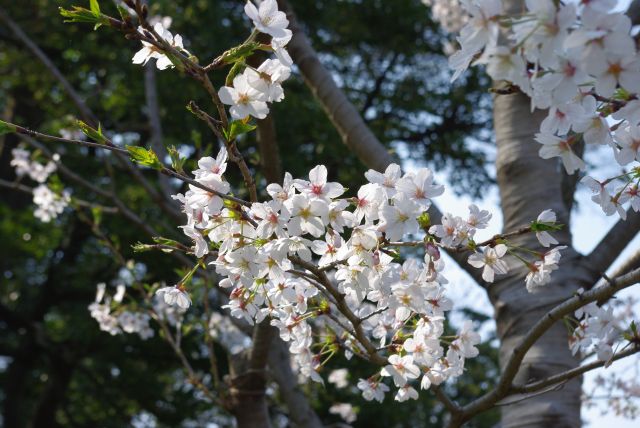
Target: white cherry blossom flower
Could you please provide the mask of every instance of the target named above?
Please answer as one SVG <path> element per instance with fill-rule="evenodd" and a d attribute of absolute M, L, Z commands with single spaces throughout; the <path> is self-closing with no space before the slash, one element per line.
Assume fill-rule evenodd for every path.
<path fill-rule="evenodd" d="M 416 218 L 419 213 L 419 206 L 411 199 L 404 194 L 399 195 L 394 198 L 394 205 L 384 204 L 380 210 L 379 216 L 384 223 L 381 227 L 388 239 L 394 241 L 401 239 L 406 234 L 415 233 L 419 230 L 419 225 Z"/>
<path fill-rule="evenodd" d="M 566 248 L 566 246 L 557 246 L 544 254 L 541 260 L 536 261 L 532 264 L 528 264 L 529 270 L 525 280 L 527 290 L 531 293 L 535 291 L 539 288 L 547 284 L 551 280 L 550 273 L 558 268 L 558 263 L 561 256 L 560 251 Z"/>
<path fill-rule="evenodd" d="M 619 128 L 614 135 L 614 139 L 620 148 L 619 150 L 615 152 L 615 158 L 620 165 L 625 165 L 635 160 L 640 161 L 640 126 L 633 125 L 623 128 Z"/>
<path fill-rule="evenodd" d="M 343 194 L 345 189 L 341 184 L 333 182 L 327 182 L 327 168 L 323 165 L 318 165 L 309 172 L 309 181 L 298 179 L 294 180 L 293 183 L 294 187 L 304 194 L 311 198 L 319 198 L 327 201 L 331 199 L 336 198 Z"/>
<path fill-rule="evenodd" d="M 268 34 L 275 38 L 287 37 L 287 28 L 289 24 L 285 13 L 278 10 L 277 0 L 262 0 L 257 8 L 250 0 L 248 0 L 245 6 L 244 10 L 248 17 L 252 20 L 254 25 L 260 32 Z"/>
<path fill-rule="evenodd" d="M 409 385 L 404 385 L 398 389 L 398 391 L 394 399 L 399 402 L 403 402 L 410 399 L 417 400 L 419 395 L 415 389 Z"/>
<path fill-rule="evenodd" d="M 214 215 L 219 214 L 223 206 L 223 201 L 221 197 L 209 191 L 190 184 L 190 191 L 185 195 L 188 206 L 194 209 L 202 208 L 206 208 L 209 215 Z M 230 188 L 229 183 L 221 180 L 218 176 L 212 174 L 198 179 L 199 183 L 211 189 L 223 194 L 229 193 Z"/>
<path fill-rule="evenodd" d="M 291 69 L 287 66 L 283 65 L 281 61 L 277 59 L 267 59 L 255 70 L 248 68 L 245 71 L 248 83 L 257 90 L 265 95 L 268 102 L 278 102 L 284 100 L 284 91 L 281 84 L 290 77 Z"/>
<path fill-rule="evenodd" d="M 341 369 L 336 369 L 331 372 L 328 377 L 328 382 L 334 384 L 339 390 L 348 386 L 348 370 L 344 368 Z"/>
<path fill-rule="evenodd" d="M 370 401 L 375 400 L 381 403 L 384 399 L 384 394 L 389 391 L 389 387 L 383 383 L 370 380 L 363 379 L 359 379 L 357 386 L 362 392 L 364 400 Z"/>
<path fill-rule="evenodd" d="M 416 379 L 420 374 L 420 370 L 413 362 L 413 357 L 408 355 L 402 357 L 394 353 L 393 355 L 389 356 L 388 360 L 390 364 L 384 367 L 380 372 L 383 377 L 388 376 L 392 376 L 396 386 L 401 387 L 405 385 L 409 379 Z"/>
<path fill-rule="evenodd" d="M 248 81 L 246 74 L 239 74 L 234 78 L 232 87 L 223 86 L 218 93 L 220 99 L 224 104 L 231 105 L 230 111 L 233 119 L 241 120 L 249 116 L 252 116 L 258 119 L 264 119 L 267 115 L 269 111 L 268 107 L 266 103 L 267 95 L 251 86 Z"/>
<path fill-rule="evenodd" d="M 181 226 L 184 233 L 194 241 L 195 245 L 194 252 L 196 257 L 200 258 L 209 253 L 208 245 L 205 239 L 200 232 L 195 227 L 189 226 Z"/>
<path fill-rule="evenodd" d="M 212 157 L 207 156 L 202 158 L 198 160 L 198 164 L 199 168 L 193 172 L 197 180 L 210 174 L 221 176 L 226 171 L 227 163 L 228 156 L 226 148 L 222 148 L 215 159 Z"/>
<path fill-rule="evenodd" d="M 170 58 L 165 54 L 156 46 L 146 41 L 142 41 L 143 48 L 135 54 L 132 60 L 133 64 L 139 64 L 144 65 L 151 59 L 156 59 L 156 66 L 160 71 L 174 66 Z M 188 52 L 184 49 L 182 37 L 178 35 L 173 36 L 171 32 L 164 27 L 162 22 L 157 22 L 153 27 L 155 32 L 171 46 L 180 51 Z"/>
<path fill-rule="evenodd" d="M 586 163 L 574 153 L 571 147 L 573 143 L 572 137 L 566 138 L 565 139 L 546 133 L 538 133 L 536 136 L 536 141 L 543 145 L 542 146 L 539 151 L 540 158 L 549 159 L 555 157 L 560 157 L 568 174 L 572 174 L 577 170 L 582 170 L 586 169 Z"/>
<path fill-rule="evenodd" d="M 430 199 L 442 195 L 444 191 L 444 185 L 433 185 L 433 174 L 431 170 L 427 168 L 421 168 L 414 173 L 409 173 L 396 182 L 396 189 L 401 192 L 402 192 L 413 201 L 419 204 L 424 210 L 428 209 L 431 204 Z"/>
<path fill-rule="evenodd" d="M 354 408 L 351 404 L 345 403 L 337 403 L 332 405 L 329 409 L 329 413 L 339 415 L 345 422 L 350 423 L 357 421 L 357 416 L 356 412 Z"/>
<path fill-rule="evenodd" d="M 325 226 L 328 222 L 328 205 L 323 199 L 310 199 L 307 195 L 299 194 L 293 196 L 291 200 L 291 218 L 287 226 L 289 233 L 296 236 L 308 233 L 317 238 L 321 236 L 325 229 Z"/>
<path fill-rule="evenodd" d="M 508 266 L 505 261 L 500 259 L 507 253 L 507 246 L 503 244 L 499 244 L 494 247 L 485 246 L 483 250 L 483 254 L 475 253 L 469 256 L 468 263 L 474 267 L 479 268 L 483 268 L 482 278 L 488 282 L 494 282 L 494 274 L 506 274 L 508 271 Z"/>
<path fill-rule="evenodd" d="M 383 174 L 370 168 L 365 174 L 365 176 L 370 183 L 377 184 L 382 187 L 386 195 L 387 199 L 391 198 L 395 195 L 396 191 L 395 187 L 397 182 L 401 177 L 402 173 L 401 172 L 400 166 L 394 163 L 389 165 Z"/>
<path fill-rule="evenodd" d="M 162 298 L 167 305 L 172 306 L 177 305 L 179 308 L 186 309 L 191 305 L 191 299 L 186 291 L 183 286 L 177 285 L 172 287 L 164 287 L 157 290 L 155 294 Z"/>

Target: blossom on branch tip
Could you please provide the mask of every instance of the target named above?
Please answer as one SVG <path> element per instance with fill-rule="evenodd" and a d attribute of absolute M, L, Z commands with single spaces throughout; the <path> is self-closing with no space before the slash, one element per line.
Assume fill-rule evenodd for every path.
<path fill-rule="evenodd" d="M 260 32 L 268 34 L 275 38 L 284 38 L 288 36 L 287 29 L 289 23 L 284 12 L 278 10 L 277 0 L 262 0 L 257 8 L 252 1 L 248 0 L 244 8 L 246 15 L 252 20 L 254 25 Z"/>
<path fill-rule="evenodd" d="M 177 285 L 172 287 L 164 287 L 157 290 L 155 294 L 162 298 L 167 305 L 172 306 L 178 306 L 179 308 L 186 309 L 191 305 L 191 300 L 188 294 L 185 290 L 183 286 Z"/>
<path fill-rule="evenodd" d="M 167 68 L 174 67 L 174 65 L 169 57 L 153 44 L 142 40 L 143 48 L 136 53 L 132 59 L 133 64 L 140 64 L 144 66 L 151 59 L 156 59 L 156 67 L 160 70 L 164 70 Z M 160 21 L 153 26 L 155 32 L 171 46 L 180 51 L 189 52 L 184 49 L 182 37 L 176 34 L 175 36 L 165 28 Z"/>

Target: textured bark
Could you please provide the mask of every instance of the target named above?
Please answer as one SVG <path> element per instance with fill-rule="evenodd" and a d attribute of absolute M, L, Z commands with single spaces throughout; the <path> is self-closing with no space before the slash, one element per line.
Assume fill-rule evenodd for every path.
<path fill-rule="evenodd" d="M 323 424 L 310 405 L 306 396 L 299 386 L 297 380 L 297 376 L 293 373 L 290 363 L 290 354 L 286 344 L 277 337 L 269 351 L 269 360 L 270 374 L 278 384 L 279 388 L 278 392 L 287 405 L 291 426 L 295 428 L 322 428 Z"/>
<path fill-rule="evenodd" d="M 257 352 L 263 353 L 266 360 L 268 353 L 268 349 L 258 349 L 255 343 L 250 353 L 246 353 L 236 356 L 229 356 L 230 378 L 231 376 L 230 385 L 231 385 L 228 406 L 229 411 L 233 414 L 236 420 L 238 428 L 252 428 L 259 427 L 270 428 L 271 424 L 265 395 L 266 377 L 265 375 L 266 371 L 264 367 L 261 369 L 252 367 L 252 356 Z M 258 331 L 261 327 L 257 326 L 254 330 Z"/>
<path fill-rule="evenodd" d="M 264 119 L 256 121 L 258 129 L 257 136 L 258 149 L 260 154 L 260 166 L 264 176 L 268 183 L 281 182 L 283 177 L 280 157 L 278 151 L 275 126 L 273 116 L 273 111 Z"/>
<path fill-rule="evenodd" d="M 543 160 L 538 156 L 539 144 L 532 139 L 546 113 L 538 111 L 531 114 L 529 98 L 521 94 L 497 96 L 494 101 L 494 121 L 498 148 L 497 165 L 497 176 L 500 192 L 505 231 L 512 230 L 529 222 L 545 209 L 556 210 L 559 222 L 568 225 L 571 217 L 563 200 L 562 183 L 564 174 L 557 159 Z M 529 328 L 553 306 L 568 297 L 578 288 L 588 283 L 588 273 L 579 266 L 580 257 L 571 247 L 563 251 L 562 267 L 552 275 L 552 282 L 533 295 L 528 293 L 523 280 L 527 268 L 518 268 L 508 277 L 497 282 L 489 289 L 489 296 L 494 306 L 500 347 L 500 361 L 502 368 Z M 561 390 L 547 393 L 502 408 L 502 428 L 515 427 L 580 427 L 580 404 L 581 380 L 577 379 L 566 384 Z M 519 384 L 542 378 L 577 367 L 579 361 L 571 355 L 567 342 L 567 333 L 563 324 L 557 323 L 529 350 L 513 383 Z M 541 248 L 532 234 L 515 239 L 516 244 L 532 248 Z M 571 239 L 569 228 L 565 227 L 563 231 L 553 234 L 561 243 L 570 246 Z M 523 265 L 514 261 L 514 267 Z"/>

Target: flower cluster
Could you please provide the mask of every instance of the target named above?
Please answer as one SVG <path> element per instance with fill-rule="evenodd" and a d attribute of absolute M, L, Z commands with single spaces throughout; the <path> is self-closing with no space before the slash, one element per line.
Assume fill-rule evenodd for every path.
<path fill-rule="evenodd" d="M 150 316 L 145 313 L 124 310 L 117 306 L 122 302 L 126 290 L 124 285 L 118 285 L 116 294 L 112 298 L 105 296 L 106 284 L 101 282 L 97 287 L 96 297 L 94 302 L 90 304 L 88 308 L 92 317 L 99 323 L 101 330 L 109 333 L 115 335 L 122 333 L 137 333 L 144 340 L 154 336 L 154 330 L 149 326 Z"/>
<path fill-rule="evenodd" d="M 444 331 L 444 314 L 452 308 L 452 303 L 445 295 L 446 278 L 441 274 L 444 264 L 436 244 L 429 244 L 423 261 L 409 259 L 402 263 L 397 262 L 396 241 L 422 231 L 418 220 L 429 207 L 432 198 L 442 194 L 445 188 L 434 183 L 432 171 L 424 168 L 403 175 L 398 165 L 390 165 L 383 174 L 372 170 L 365 173 L 369 183 L 361 187 L 354 198 L 341 198 L 346 189 L 340 184 L 328 181 L 327 169 L 320 165 L 311 170 L 307 179 L 295 179 L 287 173 L 282 184 L 271 184 L 266 188 L 271 200 L 252 204 L 249 210 L 223 202 L 221 196 L 192 186 L 188 193 L 173 196 L 181 201 L 188 220 L 183 230 L 195 243 L 194 252 L 199 258 L 214 252 L 216 272 L 224 277 L 219 286 L 232 289 L 227 307 L 233 316 L 254 324 L 270 316 L 272 324 L 278 327 L 282 339 L 288 342 L 296 364 L 303 375 L 321 382 L 317 371 L 336 350 L 313 353 L 313 330 L 323 326 L 334 333 L 334 344 L 349 353 L 368 354 L 360 338 L 354 337 L 343 316 L 345 312 L 363 320 L 360 325 L 368 341 L 378 341 L 383 348 L 390 339 L 395 343 L 402 337 L 398 352 L 388 356 L 389 363 L 378 376 L 391 376 L 399 390 L 396 399 L 403 400 L 414 397 L 409 381 L 426 372 L 420 384 L 425 388 L 461 374 L 465 358 L 476 356 L 479 338 L 467 323 L 445 351 L 440 339 Z M 202 158 L 193 174 L 197 181 L 221 192 L 229 192 L 229 186 L 222 175 L 226 169 L 226 152 L 222 149 L 216 158 Z M 473 206 L 467 223 L 467 235 L 472 236 L 476 228 L 486 226 L 490 214 Z M 371 379 L 363 396 L 377 399 L 385 387 Z M 168 287 L 159 291 L 166 299 L 169 292 L 186 294 L 184 287 Z M 433 228 L 432 240 L 440 235 L 441 225 Z M 323 323 L 316 321 L 321 314 L 331 314 Z M 449 244 L 462 244 L 460 239 Z M 309 266 L 317 266 L 315 273 Z"/>
<path fill-rule="evenodd" d="M 482 276 L 483 280 L 490 283 L 494 281 L 496 274 L 503 275 L 509 272 L 509 263 L 504 259 L 508 252 L 528 268 L 529 272 L 525 279 L 527 290 L 532 293 L 537 287 L 546 285 L 550 280 L 550 273 L 557 269 L 560 258 L 560 251 L 566 246 L 558 246 L 545 252 L 539 252 L 514 246 L 504 239 L 491 240 L 482 246 L 482 252 L 477 251 L 478 247 L 473 239 L 477 230 L 486 228 L 491 217 L 489 211 L 481 210 L 472 204 L 469 208 L 470 213 L 467 219 L 449 214 L 442 215 L 442 224 L 432 226 L 428 231 L 434 236 L 440 238 L 439 245 L 455 250 L 463 248 L 469 248 L 475 250 L 468 258 L 468 263 L 475 268 L 483 269 Z M 545 209 L 531 225 L 531 230 L 535 231 L 540 244 L 545 247 L 559 243 L 547 231 L 557 229 L 555 212 Z M 525 256 L 535 254 L 536 259 L 532 261 L 526 260 Z"/>
<path fill-rule="evenodd" d="M 45 184 L 41 184 L 33 189 L 33 201 L 37 207 L 34 211 L 34 216 L 46 224 L 63 212 L 70 200 L 70 195 L 68 191 L 63 191 L 61 195 L 60 195 L 52 190 Z"/>
<path fill-rule="evenodd" d="M 622 327 L 624 323 L 629 323 L 628 314 L 623 311 L 615 314 L 613 304 L 609 304 L 605 306 L 599 306 L 597 302 L 593 302 L 575 311 L 575 315 L 577 324 L 569 338 L 569 344 L 573 354 L 580 353 L 586 354 L 590 350 L 595 350 L 598 360 L 607 361 L 614 355 L 614 345 L 621 339 L 624 328 Z"/>
<path fill-rule="evenodd" d="M 640 59 L 631 33 L 631 22 L 628 16 L 613 11 L 616 2 L 612 0 L 583 1 L 579 6 L 573 2 L 555 2 L 551 0 L 526 0 L 527 11 L 521 16 L 511 17 L 503 15 L 501 0 L 474 0 L 461 3 L 473 17 L 462 29 L 458 38 L 461 49 L 449 58 L 456 79 L 475 60 L 475 64 L 486 64 L 488 74 L 496 81 L 505 80 L 530 97 L 532 108 L 550 109 L 535 139 L 542 145 L 538 154 L 545 159 L 559 157 L 569 174 L 586 169 L 586 165 L 579 155 L 579 144 L 609 146 L 618 164 L 623 167 L 640 159 L 640 102 L 637 95 L 640 90 Z M 600 205 L 607 216 L 618 212 L 624 218 L 626 213 L 622 205 L 629 201 L 633 210 L 640 211 L 640 200 L 638 196 L 639 171 L 637 164 L 629 172 L 601 182 L 587 176 L 584 182 L 594 193 L 593 200 Z"/>
<path fill-rule="evenodd" d="M 284 12 L 279 11 L 276 0 L 263 0 L 258 8 L 252 3 L 248 1 L 244 9 L 246 14 L 252 21 L 257 31 L 271 36 L 271 48 L 276 53 L 276 58 L 266 60 L 257 69 L 247 65 L 243 72 L 234 77 L 232 86 L 223 86 L 218 92 L 221 101 L 231 106 L 230 110 L 232 119 L 243 119 L 250 116 L 260 119 L 264 119 L 270 111 L 266 103 L 283 101 L 284 97 L 282 83 L 290 77 L 292 62 L 285 48 L 292 35 L 291 30 L 287 29 L 289 22 Z"/>
<path fill-rule="evenodd" d="M 242 72 L 234 77 L 232 86 L 224 86 L 219 91 L 220 100 L 225 104 L 231 105 L 230 112 L 233 119 L 244 119 L 250 116 L 260 119 L 265 118 L 269 111 L 267 103 L 272 102 L 278 102 L 284 99 L 284 93 L 281 84 L 290 77 L 292 61 L 285 48 L 292 36 L 291 30 L 287 29 L 288 21 L 285 14 L 277 9 L 277 0 L 263 0 L 257 9 L 249 0 L 245 7 L 245 12 L 252 21 L 257 31 L 269 35 L 271 39 L 271 49 L 276 53 L 276 58 L 265 60 L 259 67 L 255 68 L 247 65 Z"/>
<path fill-rule="evenodd" d="M 28 176 L 33 180 L 39 183 L 45 183 L 51 174 L 55 172 L 57 169 L 56 163 L 52 160 L 49 161 L 44 165 L 36 161 L 31 159 L 31 153 L 23 148 L 18 147 L 11 150 L 11 152 L 13 157 L 9 164 L 15 168 L 16 175 L 19 177 Z M 55 153 L 54 158 L 55 161 L 59 160 L 59 155 Z"/>
<path fill-rule="evenodd" d="M 32 159 L 31 153 L 23 148 L 17 147 L 12 150 L 12 158 L 10 165 L 15 167 L 16 174 L 19 178 L 27 176 L 40 184 L 32 190 L 33 202 L 37 205 L 33 215 L 46 224 L 63 212 L 70 202 L 70 193 L 65 190 L 58 193 L 48 187 L 46 183 L 49 178 L 57 169 L 56 163 L 59 159 L 59 155 L 55 154 L 52 159 L 43 165 L 37 161 Z"/>
<path fill-rule="evenodd" d="M 357 420 L 357 413 L 355 408 L 351 404 L 347 403 L 337 403 L 332 405 L 329 409 L 329 413 L 339 415 L 345 422 L 349 424 Z"/>

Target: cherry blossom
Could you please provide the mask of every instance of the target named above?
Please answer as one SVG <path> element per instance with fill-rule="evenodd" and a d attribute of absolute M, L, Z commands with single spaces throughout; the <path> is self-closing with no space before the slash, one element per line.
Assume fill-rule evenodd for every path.
<path fill-rule="evenodd" d="M 494 247 L 485 246 L 483 250 L 483 254 L 475 253 L 470 256 L 468 260 L 469 264 L 477 268 L 483 268 L 482 278 L 488 282 L 494 282 L 494 274 L 506 274 L 508 271 L 508 266 L 505 261 L 500 259 L 506 254 L 508 247 L 503 244 L 499 244 Z"/>
<path fill-rule="evenodd" d="M 160 70 L 164 70 L 171 67 L 174 67 L 172 60 L 155 45 L 142 40 L 143 48 L 136 53 L 132 59 L 132 63 L 144 65 L 151 59 L 156 59 L 156 67 Z M 174 48 L 186 52 L 183 45 L 183 41 L 181 36 L 176 34 L 175 36 L 165 28 L 162 22 L 157 22 L 152 29 L 167 43 Z"/>
<path fill-rule="evenodd" d="M 267 115 L 269 110 L 266 103 L 268 98 L 266 94 L 254 88 L 249 82 L 246 74 L 239 74 L 234 78 L 232 87 L 225 86 L 220 89 L 218 93 L 221 101 L 225 104 L 231 105 L 230 111 L 233 119 L 243 119 L 248 116 L 252 116 L 258 119 L 264 119 Z"/>
<path fill-rule="evenodd" d="M 189 296 L 186 292 L 182 286 L 177 285 L 172 287 L 165 287 L 161 288 L 156 291 L 156 295 L 162 298 L 167 305 L 171 306 L 175 305 L 183 309 L 187 309 L 192 304 Z"/>
<path fill-rule="evenodd" d="M 270 35 L 275 38 L 284 38 L 288 36 L 288 32 L 287 28 L 289 23 L 284 12 L 279 11 L 276 0 L 262 0 L 257 8 L 251 1 L 247 1 L 244 10 L 247 15 L 253 22 L 256 28 L 260 31 Z"/>

